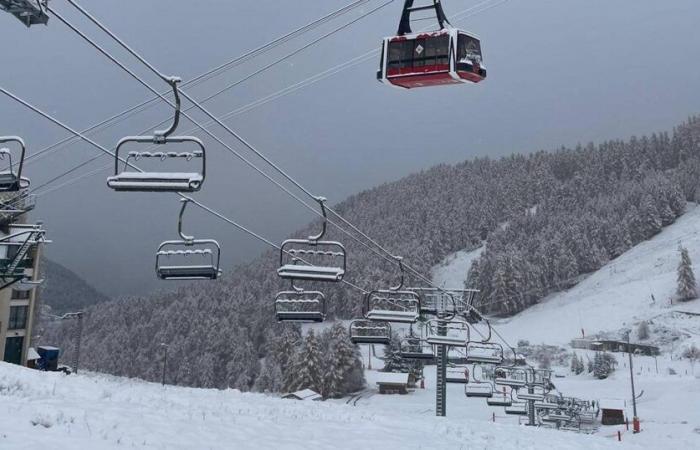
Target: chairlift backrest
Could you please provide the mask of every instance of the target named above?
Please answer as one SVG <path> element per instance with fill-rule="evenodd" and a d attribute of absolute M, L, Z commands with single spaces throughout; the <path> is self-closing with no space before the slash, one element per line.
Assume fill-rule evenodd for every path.
<path fill-rule="evenodd" d="M 413 323 L 417 321 L 420 316 L 420 297 L 416 292 L 405 290 L 375 290 L 365 295 L 365 319 L 404 323 Z"/>
<path fill-rule="evenodd" d="M 317 322 L 321 322 L 325 319 L 326 313 L 326 300 L 324 294 L 318 291 L 307 291 L 293 287 L 295 289 L 279 292 L 275 298 L 275 311 L 277 320 L 281 322 L 300 322 L 304 323 Z"/>
<path fill-rule="evenodd" d="M 382 322 L 366 320 L 353 320 L 349 328 L 350 340 L 356 344 L 389 344 L 391 339 L 391 325 L 387 322 Z"/>
<path fill-rule="evenodd" d="M 445 321 L 437 319 L 430 319 L 427 324 L 428 330 L 427 342 L 433 345 L 446 345 L 458 347 L 466 347 L 468 336 L 468 329 L 469 325 L 465 322 L 459 321 Z"/>
<path fill-rule="evenodd" d="M 4 148 L 0 149 L 0 163 L 3 167 L 0 171 L 0 192 L 14 192 L 28 188 L 30 184 L 30 180 L 26 177 L 22 177 L 22 173 L 26 151 L 26 146 L 22 138 L 15 136 L 5 136 L 0 138 L 0 144 L 9 143 L 14 143 L 19 149 L 18 153 L 14 159 L 11 148 Z"/>

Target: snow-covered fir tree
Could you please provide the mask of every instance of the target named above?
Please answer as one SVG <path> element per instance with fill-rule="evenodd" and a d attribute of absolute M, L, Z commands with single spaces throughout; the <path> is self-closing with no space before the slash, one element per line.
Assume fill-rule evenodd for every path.
<path fill-rule="evenodd" d="M 295 354 L 288 371 L 290 373 L 286 387 L 288 392 L 305 389 L 311 389 L 319 393 L 323 391 L 323 387 L 324 369 L 322 365 L 322 355 L 319 343 L 312 328 L 308 333 L 300 350 Z"/>
<path fill-rule="evenodd" d="M 681 257 L 677 271 L 677 296 L 680 301 L 688 301 L 697 298 L 697 293 L 696 282 L 692 266 L 692 263 L 687 249 L 681 246 L 679 249 Z"/>

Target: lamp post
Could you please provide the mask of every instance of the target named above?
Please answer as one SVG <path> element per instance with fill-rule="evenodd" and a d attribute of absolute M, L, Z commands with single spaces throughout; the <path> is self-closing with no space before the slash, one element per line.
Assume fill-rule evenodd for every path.
<path fill-rule="evenodd" d="M 62 320 L 71 319 L 77 319 L 77 325 L 74 334 L 75 343 L 74 352 L 74 373 L 77 374 L 78 372 L 80 357 L 80 351 L 82 335 L 83 321 L 83 311 L 78 312 L 70 313 L 65 314 L 59 318 Z"/>
<path fill-rule="evenodd" d="M 169 345 L 165 343 L 161 343 L 160 346 L 163 348 L 164 352 L 162 371 L 162 385 L 165 386 L 166 374 L 167 363 L 168 349 Z"/>
<path fill-rule="evenodd" d="M 630 375 L 632 395 L 633 411 L 633 433 L 640 433 L 640 427 L 639 420 L 637 415 L 636 398 L 635 388 L 634 384 L 634 380 L 633 361 L 630 341 L 630 337 L 631 331 L 627 331 L 627 350 L 629 358 Z"/>

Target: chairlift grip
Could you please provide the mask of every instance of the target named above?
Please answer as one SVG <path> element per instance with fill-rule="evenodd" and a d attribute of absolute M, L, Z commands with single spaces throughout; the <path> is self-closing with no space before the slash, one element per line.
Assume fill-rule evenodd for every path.
<path fill-rule="evenodd" d="M 178 233 L 186 245 L 192 245 L 194 241 L 194 236 L 185 235 L 182 230 L 182 225 L 184 212 L 188 203 L 190 202 L 190 198 L 183 198 L 180 200 L 182 204 L 179 214 L 178 219 Z"/>
<path fill-rule="evenodd" d="M 171 85 L 174 94 L 175 108 L 175 113 L 173 122 L 170 128 L 163 130 L 154 131 L 154 135 L 153 139 L 154 143 L 164 143 L 166 138 L 172 134 L 178 128 L 181 111 L 181 101 L 178 86 L 182 79 L 178 77 L 168 77 L 167 82 Z"/>
<path fill-rule="evenodd" d="M 308 240 L 315 242 L 321 240 L 325 236 L 327 229 L 327 214 L 325 206 L 326 198 L 319 196 L 315 198 L 316 202 L 318 203 L 321 209 L 322 215 L 322 227 L 321 232 L 317 235 L 308 236 Z"/>

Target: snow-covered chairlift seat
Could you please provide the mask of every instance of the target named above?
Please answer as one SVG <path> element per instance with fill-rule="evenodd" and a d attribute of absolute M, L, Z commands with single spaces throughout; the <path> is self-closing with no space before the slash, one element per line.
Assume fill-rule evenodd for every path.
<path fill-rule="evenodd" d="M 474 363 L 485 364 L 501 364 L 504 358 L 504 354 L 502 346 L 496 343 L 486 342 L 468 342 L 466 345 L 466 362 L 470 364 Z"/>
<path fill-rule="evenodd" d="M 401 341 L 399 354 L 403 359 L 420 360 L 433 360 L 435 357 L 431 346 L 426 344 L 424 340 L 415 336 L 409 336 Z"/>
<path fill-rule="evenodd" d="M 108 186 L 116 191 L 147 192 L 195 192 L 200 190 L 206 177 L 206 155 L 204 146 L 201 140 L 192 136 L 165 137 L 159 140 L 151 136 L 132 136 L 121 139 L 115 153 L 115 168 L 113 176 L 108 177 L 107 182 Z M 128 165 L 142 159 L 156 160 L 163 162 L 174 159 L 198 162 L 198 170 L 185 172 L 155 171 L 145 171 L 141 172 L 134 170 Z M 130 151 L 121 170 L 119 154 L 122 147 L 129 143 L 161 145 L 189 143 L 196 147 L 195 151 L 181 152 L 170 152 Z"/>
<path fill-rule="evenodd" d="M 510 397 L 503 393 L 495 393 L 494 396 L 486 399 L 486 403 L 490 406 L 503 407 L 511 406 L 513 402 Z"/>
<path fill-rule="evenodd" d="M 508 415 L 527 415 L 527 403 L 521 402 L 514 402 L 509 406 L 505 406 L 505 413 Z"/>
<path fill-rule="evenodd" d="M 420 316 L 420 307 L 421 301 L 420 297 L 416 292 L 405 290 L 376 290 L 367 294 L 365 298 L 365 318 L 376 321 L 381 321 L 403 323 L 415 323 Z"/>
<path fill-rule="evenodd" d="M 290 290 L 279 292 L 275 298 L 275 310 L 277 321 L 284 322 L 318 323 L 324 321 L 326 314 L 326 303 L 324 293 L 317 291 Z"/>
<path fill-rule="evenodd" d="M 510 367 L 500 367 L 495 370 L 496 376 L 494 382 L 498 385 L 511 387 L 514 388 L 518 388 L 526 386 L 528 381 L 527 371 L 526 369 Z"/>
<path fill-rule="evenodd" d="M 489 398 L 493 397 L 493 389 L 490 383 L 470 383 L 465 385 L 465 393 L 466 397 L 475 398 Z"/>
<path fill-rule="evenodd" d="M 338 282 L 342 280 L 346 270 L 346 252 L 344 247 L 340 242 L 306 239 L 289 239 L 283 242 L 280 251 L 280 266 L 277 271 L 279 276 L 284 279 L 332 282 Z"/>
<path fill-rule="evenodd" d="M 522 392 L 518 391 L 517 396 L 518 400 L 529 401 L 531 400 L 537 402 L 542 402 L 544 399 L 544 394 L 536 393 L 532 393 Z"/>
<path fill-rule="evenodd" d="M 463 366 L 457 366 L 453 367 L 446 367 L 446 373 L 445 380 L 447 383 L 462 384 L 467 384 L 469 381 L 467 368 Z"/>
<path fill-rule="evenodd" d="M 454 321 L 444 321 L 437 319 L 433 319 L 428 322 L 428 331 L 427 342 L 432 345 L 446 345 L 456 347 L 466 347 L 468 338 L 468 324 L 464 322 Z M 440 333 L 442 329 L 445 333 Z"/>
<path fill-rule="evenodd" d="M 175 240 L 162 242 L 156 254 L 156 275 L 163 280 L 216 280 L 221 273 L 220 266 L 220 246 L 216 240 L 207 239 L 205 240 Z M 192 259 L 197 259 L 198 263 L 191 262 Z"/>
<path fill-rule="evenodd" d="M 387 322 L 381 322 L 365 320 L 356 320 L 351 323 L 349 328 L 350 340 L 356 344 L 389 344 L 391 339 L 391 325 Z"/>

